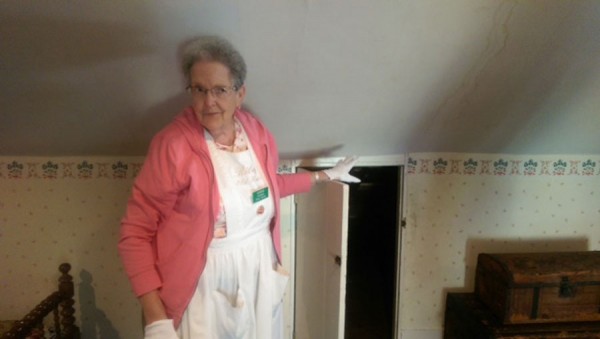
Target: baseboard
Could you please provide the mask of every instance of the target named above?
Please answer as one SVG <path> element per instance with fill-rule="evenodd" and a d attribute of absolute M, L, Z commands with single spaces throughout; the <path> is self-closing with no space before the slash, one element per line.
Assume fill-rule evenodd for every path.
<path fill-rule="evenodd" d="M 442 339 L 443 337 L 443 330 L 439 329 L 441 330 L 402 330 L 398 339 Z"/>

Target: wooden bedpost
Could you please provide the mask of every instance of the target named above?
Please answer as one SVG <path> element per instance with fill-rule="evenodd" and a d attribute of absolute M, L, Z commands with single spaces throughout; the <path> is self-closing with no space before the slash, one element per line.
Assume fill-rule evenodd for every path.
<path fill-rule="evenodd" d="M 74 308 L 74 288 L 73 279 L 69 274 L 71 267 L 69 263 L 64 263 L 59 266 L 59 271 L 62 273 L 59 282 L 58 291 L 53 292 L 30 311 L 25 317 L 20 320 L 16 321 L 9 331 L 2 335 L 1 339 L 39 338 L 44 333 L 43 322 L 44 318 L 53 312 L 56 331 L 56 338 L 61 339 L 80 339 L 81 336 L 79 328 L 75 325 Z M 59 312 L 59 308 L 63 309 Z"/>
<path fill-rule="evenodd" d="M 59 293 L 61 294 L 62 300 L 60 304 L 62 309 L 60 313 L 62 317 L 61 324 L 62 325 L 60 337 L 67 339 L 80 339 L 80 333 L 79 329 L 75 324 L 75 319 L 74 315 L 75 311 L 74 306 L 74 288 L 73 279 L 69 272 L 72 266 L 68 263 L 64 263 L 59 266 L 59 269 L 62 274 L 59 280 Z"/>

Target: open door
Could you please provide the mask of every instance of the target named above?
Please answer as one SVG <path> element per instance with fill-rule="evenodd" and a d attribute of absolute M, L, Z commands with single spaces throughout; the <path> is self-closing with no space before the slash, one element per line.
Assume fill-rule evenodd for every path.
<path fill-rule="evenodd" d="M 339 182 L 328 182 L 314 186 L 310 193 L 296 195 L 296 246 L 295 285 L 294 339 L 344 339 L 346 280 L 346 272 L 349 196 L 349 186 Z"/>

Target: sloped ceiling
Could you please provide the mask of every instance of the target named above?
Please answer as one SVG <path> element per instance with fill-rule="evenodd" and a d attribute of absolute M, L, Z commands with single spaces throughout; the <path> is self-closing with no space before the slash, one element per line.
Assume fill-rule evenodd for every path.
<path fill-rule="evenodd" d="M 365 1 L 361 0 L 115 1 L 61 1 L 3 0 L 0 5 L 0 155 L 143 155 L 152 136 L 189 102 L 178 66 L 177 51 L 183 41 L 201 34 L 219 34 L 231 40 L 245 56 L 249 69 L 246 105 L 266 123 L 277 137 L 283 157 L 350 154 L 377 155 L 411 152 L 560 153 L 600 154 L 600 0 L 495 1 L 487 0 L 397 0 Z"/>

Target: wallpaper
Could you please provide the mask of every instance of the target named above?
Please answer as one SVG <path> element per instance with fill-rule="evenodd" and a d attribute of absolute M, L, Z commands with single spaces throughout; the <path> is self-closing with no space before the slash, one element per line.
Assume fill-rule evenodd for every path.
<path fill-rule="evenodd" d="M 0 157 L 0 268 L 0 320 L 18 320 L 57 288 L 60 263 L 69 262 L 72 266 L 71 274 L 75 282 L 76 320 L 82 330 L 83 338 L 90 339 L 99 338 L 142 338 L 141 310 L 124 273 L 117 252 L 120 220 L 124 213 L 133 180 L 141 168 L 144 158 L 79 157 L 57 158 Z M 289 229 L 283 229 L 284 266 L 290 267 L 291 250 Z M 284 161 L 278 171 L 289 172 L 291 167 Z M 291 201 L 284 198 L 281 208 L 289 210 Z M 291 333 L 291 324 L 286 324 L 286 333 Z M 287 293 L 286 297 L 288 308 L 291 294 Z M 281 218 L 289 218 L 289 213 L 284 213 Z"/>
<path fill-rule="evenodd" d="M 57 288 L 58 265 L 63 262 L 71 262 L 75 286 L 76 318 L 85 338 L 128 338 L 141 337 L 141 313 L 124 274 L 117 253 L 117 246 L 119 227 L 133 180 L 141 165 L 143 158 L 55 158 L 49 159 L 0 157 L 0 266 L 2 270 L 0 281 L 0 319 L 17 319 L 23 316 L 35 305 Z M 131 319 L 140 319 L 139 323 L 132 323 Z"/>
<path fill-rule="evenodd" d="M 411 154 L 407 157 L 405 183 L 405 213 L 407 224 L 403 234 L 401 284 L 401 328 L 404 332 L 430 330 L 442 333 L 445 294 L 450 291 L 472 291 L 477 253 L 485 252 L 600 250 L 600 155 L 586 156 L 529 156 L 474 154 L 427 154 Z M 141 312 L 121 267 L 116 248 L 119 226 L 134 177 L 139 171 L 143 158 L 78 157 L 58 158 L 0 157 L 0 292 L 0 319 L 18 318 L 57 286 L 58 264 L 68 261 L 72 264 L 76 290 L 77 320 L 87 338 L 141 338 Z M 292 230 L 283 229 L 285 258 L 290 258 L 294 243 L 285 243 Z M 282 206 L 286 211 L 294 208 L 287 199 Z M 288 172 L 290 166 L 283 164 L 279 171 Z M 281 216 L 292 222 L 293 216 L 286 214 Z"/>
<path fill-rule="evenodd" d="M 600 170 L 600 155 L 588 156 L 525 156 L 478 154 L 428 154 L 409 154 L 406 169 L 406 211 L 407 225 L 404 233 L 403 246 L 401 300 L 401 327 L 405 329 L 442 329 L 446 292 L 473 292 L 476 255 L 482 252 L 533 252 L 600 250 Z"/>

